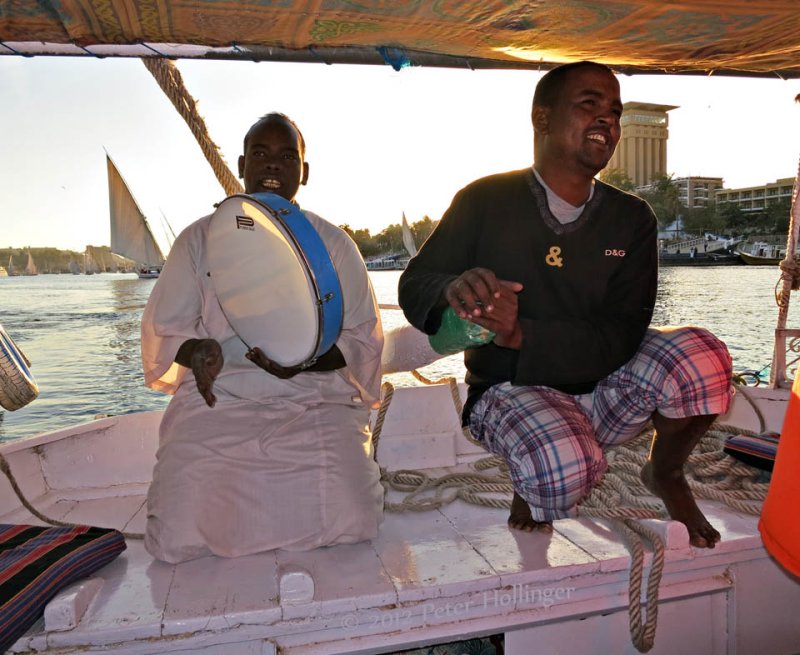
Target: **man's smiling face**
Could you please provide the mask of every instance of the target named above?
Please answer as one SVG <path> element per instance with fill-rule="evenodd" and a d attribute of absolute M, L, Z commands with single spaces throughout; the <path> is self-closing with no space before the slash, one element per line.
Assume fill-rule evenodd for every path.
<path fill-rule="evenodd" d="M 544 139 L 543 156 L 569 169 L 593 176 L 605 167 L 613 154 L 621 134 L 620 119 L 622 108 L 618 81 L 612 73 L 599 67 L 585 66 L 569 72 L 554 104 L 549 107 L 537 107 L 534 111 L 534 124 Z"/>
<path fill-rule="evenodd" d="M 308 164 L 304 162 L 304 149 L 300 135 L 293 125 L 281 117 L 270 117 L 255 124 L 247 134 L 244 154 L 239 158 L 239 175 L 243 178 L 246 193 L 269 192 L 277 194 L 288 200 L 293 200 L 300 185 L 306 183 L 308 175 Z"/>

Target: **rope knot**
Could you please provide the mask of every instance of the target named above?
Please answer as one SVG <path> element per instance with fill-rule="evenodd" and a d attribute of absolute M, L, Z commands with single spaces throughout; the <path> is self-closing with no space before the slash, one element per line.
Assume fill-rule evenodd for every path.
<path fill-rule="evenodd" d="M 780 269 L 781 267 L 783 277 L 791 281 L 791 289 L 796 291 L 800 289 L 800 263 L 795 259 L 791 253 L 788 253 L 786 258 L 779 263 Z"/>

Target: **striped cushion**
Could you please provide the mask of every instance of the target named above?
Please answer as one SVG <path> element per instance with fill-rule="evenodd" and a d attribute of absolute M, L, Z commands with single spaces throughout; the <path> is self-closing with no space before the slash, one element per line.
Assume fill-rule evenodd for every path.
<path fill-rule="evenodd" d="M 46 605 L 60 589 L 75 581 L 92 573 L 118 556 L 126 547 L 123 535 L 116 530 L 84 526 L 70 527 L 49 527 L 0 524 L 0 652 L 5 652 L 43 613 Z"/>
<path fill-rule="evenodd" d="M 772 471 L 778 445 L 779 437 L 778 433 L 767 433 L 760 435 L 749 435 L 739 434 L 728 437 L 723 450 L 730 455 L 745 463 L 765 471 Z"/>

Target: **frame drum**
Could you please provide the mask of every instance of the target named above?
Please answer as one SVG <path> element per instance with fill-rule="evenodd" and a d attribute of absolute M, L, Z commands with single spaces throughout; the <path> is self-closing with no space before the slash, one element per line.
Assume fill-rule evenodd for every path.
<path fill-rule="evenodd" d="M 272 193 L 257 193 L 252 195 L 236 194 L 220 203 L 210 220 L 208 239 L 208 258 L 209 274 L 223 311 L 234 330 L 248 348 L 259 347 L 267 357 L 282 366 L 310 366 L 334 345 L 341 330 L 343 313 L 342 295 L 337 273 L 322 239 L 300 209 L 282 197 Z"/>

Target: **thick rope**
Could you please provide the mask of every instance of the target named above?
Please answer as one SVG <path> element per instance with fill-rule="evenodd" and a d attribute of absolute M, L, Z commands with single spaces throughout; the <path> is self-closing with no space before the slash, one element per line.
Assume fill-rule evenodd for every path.
<path fill-rule="evenodd" d="M 800 239 L 800 163 L 792 192 L 790 219 L 784 260 L 780 262 L 781 276 L 776 285 L 776 301 L 778 305 L 778 315 L 776 325 L 776 333 L 786 328 L 787 323 L 791 292 L 800 288 L 800 268 L 796 259 L 797 246 Z M 775 338 L 774 349 L 770 374 L 770 386 L 774 388 L 782 385 L 785 381 L 785 371 L 778 370 L 782 368 L 783 354 L 779 352 L 779 348 L 784 348 L 782 339 Z M 796 100 L 800 101 L 800 95 Z"/>
<path fill-rule="evenodd" d="M 197 104 L 184 85 L 181 74 L 173 62 L 164 58 L 144 57 L 142 61 L 187 124 L 225 192 L 228 196 L 243 192 L 243 188 L 224 160 L 215 143 L 211 140 L 204 121 L 197 110 Z"/>
<path fill-rule="evenodd" d="M 665 507 L 642 482 L 640 472 L 647 459 L 653 432 L 649 427 L 633 441 L 611 449 L 606 454 L 609 470 L 578 508 L 579 515 L 612 520 L 619 529 L 631 553 L 629 584 L 629 626 L 632 642 L 639 652 L 648 652 L 654 645 L 658 614 L 659 589 L 665 561 L 665 543 L 658 533 L 637 520 L 646 518 L 669 519 Z M 510 508 L 513 488 L 507 466 L 500 457 L 494 456 L 473 463 L 475 471 L 498 467 L 498 475 L 486 476 L 479 473 L 448 474 L 434 479 L 419 471 L 382 472 L 382 483 L 387 491 L 392 490 L 408 494 L 398 503 L 385 502 L 385 510 L 395 512 L 438 509 L 458 499 L 477 505 L 506 509 Z M 715 424 L 696 447 L 684 466 L 689 485 L 696 497 L 719 501 L 740 512 L 759 515 L 769 484 L 763 481 L 763 474 L 727 455 L 722 449 L 728 433 L 746 433 L 739 429 Z M 433 381 L 416 371 L 411 371 L 415 378 L 426 384 L 449 383 L 456 413 L 461 416 L 462 405 L 454 377 Z M 649 543 L 653 551 L 652 565 L 648 574 L 644 613 L 641 606 L 642 583 L 644 576 L 644 541 Z M 752 398 L 740 389 L 757 414 L 763 433 L 765 420 Z M 384 417 L 392 396 L 385 394 L 378 416 Z M 506 498 L 488 497 L 484 493 L 505 494 Z M 477 443 L 465 428 L 462 433 L 473 443 Z"/>
<path fill-rule="evenodd" d="M 81 525 L 76 523 L 57 520 L 49 517 L 38 511 L 27 499 L 18 484 L 11 470 L 8 462 L 4 455 L 0 454 L 0 469 L 6 476 L 13 490 L 24 507 L 34 516 L 43 522 L 60 527 L 77 527 Z M 143 539 L 144 535 L 139 533 L 120 532 L 127 539 Z"/>
<path fill-rule="evenodd" d="M 800 263 L 796 260 L 788 260 L 784 259 L 779 264 L 780 268 L 784 275 L 789 278 L 789 282 L 792 290 L 795 291 L 800 289 Z M 782 293 L 778 303 L 782 302 Z M 788 295 L 785 300 L 788 302 Z"/>
<path fill-rule="evenodd" d="M 383 427 L 387 410 L 391 403 L 394 392 L 394 387 L 390 381 L 384 381 L 381 386 L 382 398 L 372 433 L 373 456 L 376 462 L 378 458 L 378 448 L 380 437 Z"/>
<path fill-rule="evenodd" d="M 759 434 L 764 433 L 766 429 L 766 422 L 762 412 L 755 401 L 750 394 L 745 385 L 735 385 L 736 393 L 739 393 L 749 404 L 754 411 L 759 421 Z"/>

